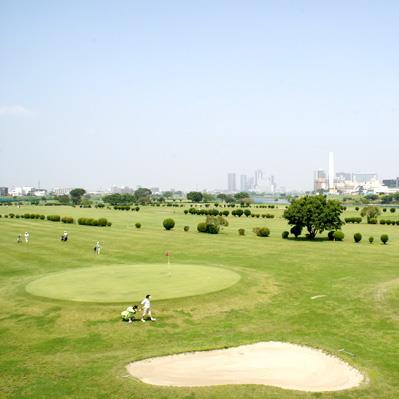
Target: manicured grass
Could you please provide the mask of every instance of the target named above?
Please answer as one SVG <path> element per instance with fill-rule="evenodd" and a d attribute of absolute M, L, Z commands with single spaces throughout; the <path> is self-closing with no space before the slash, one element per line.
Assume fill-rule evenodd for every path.
<path fill-rule="evenodd" d="M 67 207 L 24 207 L 0 207 L 0 213 L 38 213 L 77 217 L 106 217 L 113 223 L 111 227 L 80 226 L 30 219 L 0 219 L 0 396 L 6 398 L 138 398 L 142 399 L 251 398 L 395 399 L 399 397 L 399 323 L 397 310 L 399 279 L 399 226 L 365 225 L 344 225 L 344 242 L 289 240 L 281 239 L 281 231 L 290 229 L 281 217 L 283 209 L 253 209 L 258 213 L 274 213 L 274 219 L 228 217 L 230 225 L 218 235 L 199 234 L 195 227 L 204 217 L 183 214 L 183 208 L 143 207 L 138 213 L 103 209 L 83 209 Z M 369 383 L 357 389 L 342 392 L 306 393 L 261 386 L 226 386 L 207 388 L 171 388 L 146 385 L 126 376 L 125 364 L 138 359 L 188 351 L 219 348 L 270 340 L 285 341 L 317 347 L 338 356 L 368 375 Z M 229 270 L 239 274 L 241 279 L 231 287 L 202 295 L 160 300 L 157 291 L 149 290 L 151 281 L 140 283 L 143 294 L 153 294 L 153 313 L 158 322 L 126 324 L 120 321 L 120 313 L 131 301 L 122 304 L 63 301 L 35 296 L 26 292 L 26 286 L 42 276 L 90 268 L 94 270 L 110 267 L 166 263 L 164 252 L 172 251 L 172 264 L 216 267 L 218 271 Z M 272 231 L 269 238 L 256 237 L 251 229 L 265 225 Z M 174 231 L 164 231 L 161 223 L 167 216 L 176 220 Z M 31 243 L 16 244 L 17 233 L 31 232 Z M 99 240 L 102 246 L 102 253 L 97 257 L 93 252 L 94 243 Z M 382 245 L 378 239 L 383 232 L 390 236 L 389 245 Z M 361 232 L 364 238 L 358 245 L 353 242 L 354 232 Z M 69 241 L 63 244 L 59 238 L 65 228 L 69 233 Z M 356 216 L 360 213 L 350 207 L 343 216 Z M 246 229 L 246 236 L 238 236 L 238 228 Z M 375 244 L 369 244 L 367 240 L 370 235 L 375 236 Z M 183 225 L 190 225 L 190 232 L 183 232 Z M 136 222 L 143 224 L 141 230 L 134 227 Z M 326 295 L 312 301 L 315 295 Z M 194 286 L 198 280 L 186 282 Z"/>
<path fill-rule="evenodd" d="M 239 274 L 226 269 L 189 264 L 165 264 L 154 264 L 110 265 L 93 268 L 85 268 L 49 274 L 27 285 L 26 289 L 30 294 L 56 299 L 89 302 L 122 302 L 127 303 L 140 301 L 148 292 L 155 292 L 154 299 L 166 299 L 206 294 L 207 293 L 224 289 L 238 282 L 240 278 Z"/>

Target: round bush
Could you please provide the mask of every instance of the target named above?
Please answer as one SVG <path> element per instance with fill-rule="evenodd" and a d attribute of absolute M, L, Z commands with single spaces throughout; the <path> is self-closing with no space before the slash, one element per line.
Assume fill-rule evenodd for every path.
<path fill-rule="evenodd" d="M 396 208 L 390 208 L 390 212 L 393 213 L 397 212 L 396 211 Z"/>
<path fill-rule="evenodd" d="M 269 237 L 270 233 L 270 229 L 266 227 L 262 227 L 257 229 L 256 235 L 260 237 Z"/>
<path fill-rule="evenodd" d="M 368 238 L 370 244 L 372 244 L 374 241 L 374 237 L 372 236 L 370 236 L 369 239 Z"/>
<path fill-rule="evenodd" d="M 98 224 L 99 226 L 103 226 L 103 227 L 107 226 L 107 219 L 105 218 L 99 218 L 98 220 Z"/>
<path fill-rule="evenodd" d="M 378 220 L 377 222 L 377 218 L 372 218 L 368 220 L 368 224 L 377 224 Z"/>
<path fill-rule="evenodd" d="M 240 236 L 244 236 L 245 234 L 245 229 L 241 228 L 239 230 L 238 228 L 238 233 Z"/>
<path fill-rule="evenodd" d="M 387 210 L 387 208 L 383 208 L 383 212 L 386 212 Z"/>
<path fill-rule="evenodd" d="M 362 237 L 361 233 L 355 233 L 354 235 L 354 239 L 355 243 L 359 243 L 362 239 Z"/>
<path fill-rule="evenodd" d="M 359 211 L 359 207 L 356 206 L 355 209 L 357 211 Z"/>
<path fill-rule="evenodd" d="M 341 231 L 339 230 L 334 232 L 334 240 L 337 241 L 343 241 L 344 237 L 344 233 Z"/>
<path fill-rule="evenodd" d="M 188 226 L 184 226 L 184 228 L 183 228 L 185 232 L 188 232 L 190 227 Z"/>
<path fill-rule="evenodd" d="M 219 232 L 219 228 L 220 230 L 219 226 L 216 225 L 211 223 L 207 225 L 207 230 L 206 228 L 207 233 L 212 234 L 218 234 Z"/>
<path fill-rule="evenodd" d="M 380 222 L 381 225 L 385 225 L 386 223 L 387 222 L 383 219 L 381 219 Z"/>
<path fill-rule="evenodd" d="M 135 226 L 138 230 L 139 229 L 141 228 L 141 223 L 137 222 L 136 221 Z"/>
<path fill-rule="evenodd" d="M 290 229 L 291 235 L 292 233 L 295 237 L 296 238 L 301 235 L 302 231 L 302 227 L 298 225 L 295 225 Z"/>
<path fill-rule="evenodd" d="M 197 227 L 198 232 L 205 233 L 207 232 L 207 224 L 204 222 L 202 222 L 198 224 Z"/>
<path fill-rule="evenodd" d="M 289 236 L 289 232 L 287 231 L 283 231 L 282 233 L 282 237 L 283 239 L 287 239 Z"/>
<path fill-rule="evenodd" d="M 382 234 L 380 238 L 380 239 L 383 244 L 387 244 L 387 243 L 389 239 L 388 235 L 386 234 Z"/>
<path fill-rule="evenodd" d="M 172 218 L 168 218 L 163 221 L 163 226 L 166 230 L 170 230 L 174 228 L 175 224 L 175 222 Z"/>

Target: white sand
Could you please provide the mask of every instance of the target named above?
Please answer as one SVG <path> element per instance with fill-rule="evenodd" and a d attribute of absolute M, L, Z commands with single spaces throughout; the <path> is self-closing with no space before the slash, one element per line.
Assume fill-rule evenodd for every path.
<path fill-rule="evenodd" d="M 261 384 L 303 391 L 333 391 L 342 390 L 359 386 L 365 378 L 361 373 L 338 358 L 326 354 L 319 350 L 293 344 L 277 342 L 261 342 L 255 344 L 220 350 L 193 352 L 181 354 L 148 359 L 131 363 L 127 367 L 129 373 L 133 376 L 148 384 L 168 386 L 204 386 L 234 384 Z"/>

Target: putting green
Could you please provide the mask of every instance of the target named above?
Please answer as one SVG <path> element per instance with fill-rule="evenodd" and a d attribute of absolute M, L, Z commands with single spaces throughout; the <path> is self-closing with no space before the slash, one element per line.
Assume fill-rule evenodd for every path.
<path fill-rule="evenodd" d="M 155 300 L 198 295 L 225 289 L 239 281 L 240 275 L 227 269 L 189 264 L 174 264 L 169 267 L 165 264 L 138 264 L 136 265 L 114 265 L 76 269 L 63 272 L 52 273 L 33 281 L 26 286 L 27 292 L 34 295 L 63 300 L 90 302 L 131 302 L 140 300 L 149 292 Z"/>

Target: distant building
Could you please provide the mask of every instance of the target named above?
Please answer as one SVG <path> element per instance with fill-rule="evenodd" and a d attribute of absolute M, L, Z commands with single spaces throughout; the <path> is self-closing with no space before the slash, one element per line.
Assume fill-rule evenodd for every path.
<path fill-rule="evenodd" d="M 9 192 L 8 191 L 8 187 L 0 187 L 0 196 L 8 196 Z"/>
<path fill-rule="evenodd" d="M 43 197 L 47 195 L 47 190 L 43 189 L 32 189 L 30 194 L 34 196 L 41 197 Z"/>
<path fill-rule="evenodd" d="M 228 192 L 235 192 L 236 190 L 236 174 L 234 173 L 228 173 L 227 178 L 227 188 Z"/>
<path fill-rule="evenodd" d="M 353 173 L 352 177 L 352 181 L 355 183 L 360 184 L 358 185 L 363 184 L 371 182 L 375 180 L 378 180 L 378 177 L 376 173 Z"/>
<path fill-rule="evenodd" d="M 397 179 L 386 179 L 382 181 L 383 185 L 389 188 L 399 188 L 399 177 L 395 178 Z M 1 189 L 0 187 L 0 191 L 1 193 Z"/>
<path fill-rule="evenodd" d="M 248 190 L 248 179 L 247 175 L 241 175 L 240 178 L 240 191 L 245 192 Z"/>
<path fill-rule="evenodd" d="M 31 195 L 32 190 L 34 190 L 34 188 L 29 186 L 24 186 L 22 187 L 13 187 L 9 192 L 10 195 L 13 196 L 26 196 Z"/>
<path fill-rule="evenodd" d="M 55 196 L 68 195 L 69 195 L 70 191 L 72 191 L 72 188 L 54 188 L 52 192 Z"/>
<path fill-rule="evenodd" d="M 335 187 L 335 169 L 334 154 L 335 153 L 331 152 L 329 154 L 329 162 L 328 181 L 328 188 L 330 192 L 335 192 L 336 188 Z"/>
<path fill-rule="evenodd" d="M 318 170 L 314 172 L 314 190 L 315 192 L 326 191 L 328 190 L 328 183 L 327 176 L 326 172 L 322 169 L 318 169 Z"/>
<path fill-rule="evenodd" d="M 353 180 L 352 175 L 352 173 L 344 172 L 337 172 L 336 175 L 336 180 L 341 181 L 351 181 Z"/>
<path fill-rule="evenodd" d="M 260 186 L 262 185 L 263 179 L 263 171 L 259 169 L 254 171 L 254 187 L 255 189 Z"/>
<path fill-rule="evenodd" d="M 133 193 L 134 190 L 130 187 L 126 186 L 112 186 L 111 189 L 111 193 L 114 194 L 129 194 Z"/>

